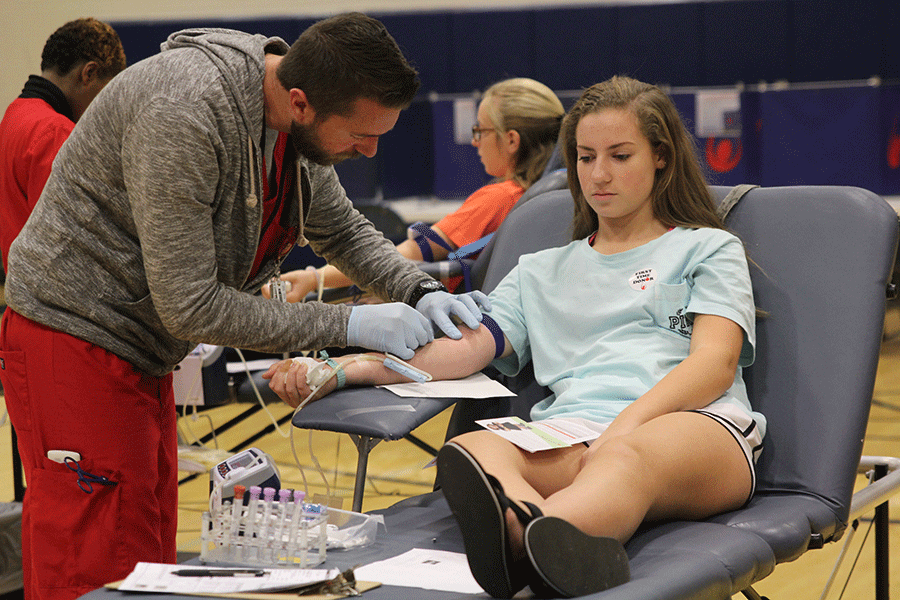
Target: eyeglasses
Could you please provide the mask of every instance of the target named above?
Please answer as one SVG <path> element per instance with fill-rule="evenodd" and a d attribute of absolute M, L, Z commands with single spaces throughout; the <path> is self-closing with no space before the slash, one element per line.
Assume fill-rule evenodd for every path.
<path fill-rule="evenodd" d="M 483 132 L 495 131 L 495 128 L 481 128 L 476 125 L 473 125 L 472 130 L 472 140 L 476 142 L 480 142 Z"/>

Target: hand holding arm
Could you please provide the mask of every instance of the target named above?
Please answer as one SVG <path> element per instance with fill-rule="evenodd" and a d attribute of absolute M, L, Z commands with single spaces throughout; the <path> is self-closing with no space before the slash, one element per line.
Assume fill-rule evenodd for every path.
<path fill-rule="evenodd" d="M 455 316 L 471 330 L 478 329 L 482 316 L 482 311 L 489 312 L 491 308 L 490 301 L 484 293 L 477 291 L 456 295 L 443 291 L 436 291 L 424 295 L 416 304 L 416 309 L 430 320 L 448 336 L 454 339 L 460 339 L 462 335 L 461 331 L 454 325 L 451 316 Z"/>
<path fill-rule="evenodd" d="M 441 338 L 419 349 L 408 363 L 431 374 L 435 380 L 458 379 L 476 372 L 488 365 L 494 357 L 496 346 L 493 335 L 483 325 L 475 330 L 465 330 L 460 340 Z M 284 360 L 274 364 L 262 377 L 268 379 L 270 388 L 286 403 L 296 408 L 312 391 L 305 379 L 309 368 L 305 361 Z M 408 381 L 398 373 L 384 366 L 381 361 L 353 361 L 354 355 L 335 358 L 336 362 L 343 364 L 347 385 L 380 385 Z M 337 383 L 333 377 L 318 392 L 314 399 L 319 399 L 335 390 Z M 507 341 L 503 357 L 513 352 Z M 381 359 L 384 355 L 374 355 Z"/>
<path fill-rule="evenodd" d="M 414 309 L 403 303 L 390 303 L 386 304 L 360 305 L 353 307 L 347 327 L 347 345 L 352 346 L 360 346 L 378 351 L 389 352 L 405 360 L 412 358 L 415 349 L 431 342 L 435 338 L 431 325 L 425 317 Z"/>

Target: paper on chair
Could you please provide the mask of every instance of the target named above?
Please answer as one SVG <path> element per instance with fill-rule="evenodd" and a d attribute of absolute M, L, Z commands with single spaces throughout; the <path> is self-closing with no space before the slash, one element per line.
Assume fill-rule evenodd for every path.
<path fill-rule="evenodd" d="M 470 594 L 476 594 L 484 592 L 471 574 L 465 554 L 436 550 L 414 548 L 407 552 L 392 558 L 375 562 L 353 570 L 358 579 L 373 579 L 385 585 L 391 585 Z"/>
<path fill-rule="evenodd" d="M 407 383 L 378 386 L 389 390 L 401 397 L 459 398 L 486 399 L 484 398 L 515 396 L 516 395 L 501 384 L 481 373 L 477 373 L 463 379 L 439 381 L 432 381 L 425 383 Z"/>

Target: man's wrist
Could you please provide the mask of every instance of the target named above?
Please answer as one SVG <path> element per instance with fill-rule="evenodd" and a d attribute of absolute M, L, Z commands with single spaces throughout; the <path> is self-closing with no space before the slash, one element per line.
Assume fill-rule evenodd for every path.
<path fill-rule="evenodd" d="M 419 282 L 413 290 L 409 298 L 408 303 L 411 306 L 415 308 L 421 298 L 425 296 L 426 294 L 439 291 L 448 291 L 446 287 L 439 281 L 433 279 Z"/>

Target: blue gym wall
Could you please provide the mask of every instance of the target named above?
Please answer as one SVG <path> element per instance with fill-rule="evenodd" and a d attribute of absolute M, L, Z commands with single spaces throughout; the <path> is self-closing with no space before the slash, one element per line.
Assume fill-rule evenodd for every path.
<path fill-rule="evenodd" d="M 473 147 L 454 142 L 453 101 L 507 77 L 527 75 L 565 94 L 567 106 L 574 92 L 614 74 L 627 74 L 649 82 L 671 86 L 676 104 L 689 124 L 694 122 L 696 95 L 692 89 L 748 84 L 741 94 L 740 133 L 733 137 L 696 139 L 713 184 L 759 183 L 766 186 L 799 184 L 856 185 L 886 196 L 900 194 L 900 64 L 896 28 L 900 20 L 900 3 L 877 0 L 740 0 L 736 1 L 543 9 L 377 14 L 420 72 L 422 91 L 410 109 L 404 112 L 395 130 L 383 137 L 376 157 L 338 165 L 342 180 L 352 198 L 427 196 L 454 198 L 469 194 L 487 181 Z M 314 18 L 286 17 L 265 19 L 112 23 L 121 36 L 130 63 L 155 54 L 170 32 L 187 27 L 225 27 L 278 36 L 292 43 Z M 843 82 L 879 77 L 881 86 L 850 85 Z M 783 81 L 790 82 L 789 88 L 757 85 Z"/>

